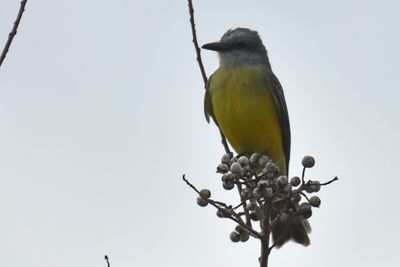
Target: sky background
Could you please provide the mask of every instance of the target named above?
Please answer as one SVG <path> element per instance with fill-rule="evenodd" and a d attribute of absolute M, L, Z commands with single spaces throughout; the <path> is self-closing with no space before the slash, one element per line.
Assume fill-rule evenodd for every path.
<path fill-rule="evenodd" d="M 94 267 L 107 266 L 102 256 L 109 255 L 112 267 L 143 266 L 239 267 L 258 266 L 259 243 L 255 240 L 235 245 L 227 238 L 235 225 L 231 222 L 217 218 L 213 207 L 201 208 L 195 204 L 195 194 L 180 180 L 183 173 L 200 188 L 209 187 L 216 199 L 237 201 L 234 192 L 224 192 L 215 169 L 224 151 L 214 124 L 207 125 L 203 115 L 203 85 L 193 49 L 186 1 L 79 0 L 61 1 L 28 1 L 18 34 L 0 71 L 0 258 L 1 266 L 14 267 Z M 323 203 L 310 220 L 312 225 L 311 246 L 306 248 L 292 243 L 271 253 L 270 266 L 345 267 L 398 266 L 399 237 L 398 190 L 400 183 L 396 173 L 400 145 L 399 102 L 400 22 L 398 1 L 341 0 L 261 1 L 204 0 L 194 2 L 199 42 L 203 44 L 218 40 L 227 29 L 242 26 L 258 30 L 269 52 L 271 64 L 285 91 L 292 131 L 291 175 L 300 175 L 303 155 L 314 155 L 317 165 L 307 173 L 309 178 L 326 181 L 337 175 L 341 180 L 319 191 Z M 19 7 L 18 0 L 1 0 L 0 5 L 0 47 L 5 43 Z M 207 50 L 202 56 L 209 75 L 218 66 L 217 55 Z"/>

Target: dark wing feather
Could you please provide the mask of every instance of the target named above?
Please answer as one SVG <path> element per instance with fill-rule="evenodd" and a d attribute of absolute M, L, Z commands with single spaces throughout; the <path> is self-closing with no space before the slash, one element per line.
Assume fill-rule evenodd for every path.
<path fill-rule="evenodd" d="M 208 123 L 210 122 L 210 116 L 216 123 L 216 120 L 213 111 L 211 100 L 209 93 L 209 88 L 213 75 L 211 75 L 208 80 L 207 84 L 206 85 L 206 90 L 204 98 L 204 111 L 205 117 Z"/>
<path fill-rule="evenodd" d="M 279 81 L 276 77 L 271 70 L 267 70 L 268 74 L 268 83 L 272 91 L 278 109 L 279 119 L 282 131 L 283 137 L 283 143 L 285 154 L 286 163 L 287 169 L 287 175 L 289 171 L 290 150 L 291 146 L 291 135 L 289 119 L 287 107 L 283 90 L 281 85 Z"/>

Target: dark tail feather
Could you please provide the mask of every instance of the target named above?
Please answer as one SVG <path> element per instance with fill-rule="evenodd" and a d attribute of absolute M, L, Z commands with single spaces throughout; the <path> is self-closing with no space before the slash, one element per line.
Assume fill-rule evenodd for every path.
<path fill-rule="evenodd" d="M 305 246 L 307 246 L 310 244 L 310 240 L 307 234 L 311 232 L 311 228 L 307 220 L 300 216 L 295 218 L 288 218 L 289 221 L 280 221 L 279 218 L 275 218 L 278 220 L 276 223 L 272 223 L 272 235 L 274 243 L 278 248 L 285 244 L 288 241 L 292 239 L 296 242 Z"/>

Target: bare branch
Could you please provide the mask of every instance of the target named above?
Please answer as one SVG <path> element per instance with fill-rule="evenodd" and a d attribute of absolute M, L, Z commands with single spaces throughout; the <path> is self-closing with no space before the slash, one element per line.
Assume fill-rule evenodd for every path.
<path fill-rule="evenodd" d="M 336 175 L 336 177 L 329 181 L 325 183 L 319 184 L 322 186 L 328 185 L 335 181 L 339 180 L 339 179 Z"/>
<path fill-rule="evenodd" d="M 305 183 L 305 173 L 306 167 L 303 167 L 302 174 L 302 179 L 301 177 L 302 181 L 303 186 Z"/>
<path fill-rule="evenodd" d="M 0 66 L 1 66 L 8 52 L 12 42 L 14 38 L 17 33 L 17 30 L 23 14 L 25 10 L 25 6 L 27 2 L 27 0 L 23 0 L 20 2 L 20 6 L 17 17 L 13 25 L 13 27 L 10 33 L 9 34 L 8 39 L 4 47 L 0 57 Z"/>
<path fill-rule="evenodd" d="M 198 43 L 195 25 L 194 16 L 194 10 L 192 0 L 188 0 L 188 6 L 189 10 L 190 20 L 192 35 L 192 40 L 195 50 L 196 54 L 196 58 L 200 69 L 204 84 L 204 89 L 205 87 L 206 89 L 208 80 L 204 67 L 201 56 L 201 51 Z M 226 152 L 227 153 L 231 153 L 225 137 L 218 125 L 217 126 L 219 129 L 221 137 L 221 141 L 223 145 Z"/>
<path fill-rule="evenodd" d="M 246 224 L 251 228 L 252 228 L 250 217 L 250 214 L 248 209 L 247 208 L 247 201 L 246 197 L 242 195 L 242 186 L 239 182 L 238 184 L 236 184 L 239 194 L 241 201 L 242 206 L 243 204 L 243 208 L 246 220 Z M 236 209 L 235 207 L 234 209 Z"/>
<path fill-rule="evenodd" d="M 259 233 L 250 227 L 241 219 L 239 214 L 235 212 L 231 206 L 229 206 L 222 202 L 215 201 L 211 199 L 207 198 L 202 198 L 205 200 L 211 205 L 218 209 L 219 210 L 224 213 L 229 213 L 229 216 L 225 217 L 232 220 L 243 227 L 244 228 L 255 237 L 257 238 L 261 238 L 261 237 L 260 233 Z M 186 183 L 191 188 L 202 197 L 199 190 L 192 184 L 186 179 L 185 175 L 183 175 L 182 178 Z"/>
<path fill-rule="evenodd" d="M 107 263 L 107 267 L 110 267 L 110 264 L 109 259 L 107 255 L 105 255 L 104 258 L 105 259 Z"/>
<path fill-rule="evenodd" d="M 231 152 L 228 145 L 227 141 L 222 131 L 219 126 L 218 126 L 220 133 L 221 137 L 221 141 L 224 147 L 226 153 L 231 153 Z"/>
<path fill-rule="evenodd" d="M 196 32 L 194 17 L 194 10 L 192 0 L 188 0 L 188 4 L 190 17 L 190 21 L 192 34 L 192 39 L 194 46 L 196 52 L 197 58 L 196 57 L 199 66 L 204 83 L 205 88 L 206 87 L 208 79 L 206 74 L 205 71 L 203 63 L 202 64 L 201 53 L 200 48 L 198 44 Z"/>

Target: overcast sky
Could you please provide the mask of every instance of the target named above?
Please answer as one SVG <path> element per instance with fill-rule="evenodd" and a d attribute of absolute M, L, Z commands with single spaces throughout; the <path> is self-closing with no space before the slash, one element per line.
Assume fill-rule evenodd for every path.
<path fill-rule="evenodd" d="M 103 256 L 109 254 L 112 267 L 143 266 L 239 267 L 258 266 L 259 243 L 254 240 L 233 245 L 228 238 L 235 224 L 217 218 L 211 206 L 203 209 L 195 205 L 195 194 L 180 180 L 183 173 L 200 188 L 209 187 L 217 199 L 235 200 L 236 194 L 223 191 L 215 169 L 224 151 L 214 124 L 207 125 L 203 115 L 203 86 L 193 50 L 186 1 L 71 0 L 67 1 L 31 0 L 28 4 L 17 35 L 0 73 L 0 263 L 8 267 L 95 267 L 106 266 Z M 227 29 L 242 26 L 258 30 L 269 52 L 271 64 L 285 91 L 292 131 L 291 175 L 300 175 L 303 155 L 314 155 L 317 165 L 308 172 L 308 177 L 325 181 L 337 175 L 341 180 L 320 191 L 322 204 L 310 220 L 313 229 L 310 247 L 306 248 L 292 243 L 271 253 L 271 266 L 344 267 L 398 266 L 399 237 L 398 190 L 400 183 L 395 168 L 399 165 L 400 133 L 399 119 L 400 5 L 398 1 L 346 0 L 261 1 L 203 0 L 194 2 L 199 42 L 217 41 Z M 19 7 L 18 0 L 2 0 L 0 4 L 0 47 L 5 43 Z M 207 50 L 203 55 L 208 75 L 218 66 L 217 55 Z"/>

